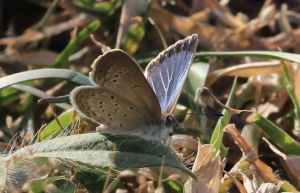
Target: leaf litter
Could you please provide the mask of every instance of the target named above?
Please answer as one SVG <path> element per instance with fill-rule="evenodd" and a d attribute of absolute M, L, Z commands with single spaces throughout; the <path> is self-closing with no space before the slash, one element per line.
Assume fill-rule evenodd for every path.
<path fill-rule="evenodd" d="M 116 0 L 99 2 L 74 0 L 75 1 L 62 1 L 52 7 L 45 1 L 27 1 L 15 6 L 7 1 L 0 5 L 3 12 L 20 10 L 15 16 L 8 14 L 0 16 L 0 45 L 0 67 L 3 72 L 1 76 L 10 76 L 19 72 L 51 67 L 72 38 L 71 32 L 76 35 L 95 20 L 100 20 L 100 26 L 93 34 L 96 40 L 112 48 L 118 47 L 128 52 L 138 61 L 148 61 L 164 48 L 158 28 L 168 44 L 196 32 L 199 38 L 198 52 L 208 51 L 212 52 L 253 51 L 280 51 L 287 67 L 284 72 L 282 62 L 271 57 L 269 52 L 263 57 L 217 55 L 208 57 L 198 56 L 194 59 L 210 65 L 204 84 L 193 82 L 192 88 L 206 86 L 220 102 L 224 103 L 229 95 L 234 76 L 239 76 L 234 109 L 246 110 L 248 111 L 231 117 L 230 124 L 220 129 L 226 131 L 221 140 L 229 149 L 228 154 L 221 148 L 215 150 L 209 142 L 218 118 L 209 117 L 199 119 L 191 115 L 182 116 L 178 118 L 183 124 L 179 127 L 184 128 L 179 134 L 174 133 L 171 145 L 182 165 L 171 165 L 170 158 L 166 158 L 164 166 L 147 164 L 135 169 L 128 163 L 128 170 L 118 169 L 114 166 L 120 158 L 113 157 L 113 145 L 106 154 L 100 150 L 88 152 L 94 144 L 84 147 L 84 143 L 76 149 L 69 148 L 69 153 L 44 153 L 45 159 L 38 159 L 33 149 L 47 143 L 51 144 L 52 140 L 61 139 L 72 144 L 68 137 L 78 136 L 95 131 L 95 125 L 77 116 L 72 109 L 64 112 L 63 108 L 49 108 L 47 104 L 37 103 L 37 98 L 49 94 L 53 97 L 68 95 L 75 85 L 54 78 L 49 81 L 38 79 L 6 88 L 0 91 L 0 110 L 2 117 L 0 138 L 2 150 L 0 188 L 13 192 L 55 189 L 60 191 L 64 186 L 73 191 L 74 184 L 83 184 L 75 187 L 77 191 L 102 192 L 104 187 L 112 191 L 126 189 L 130 192 L 174 191 L 179 192 L 237 192 L 237 188 L 241 192 L 296 192 L 300 189 L 297 152 L 287 153 L 277 148 L 284 145 L 266 132 L 267 123 L 257 124 L 255 112 L 272 122 L 276 126 L 294 139 L 291 143 L 298 143 L 300 134 L 297 111 L 299 98 L 299 73 L 298 63 L 290 61 L 287 53 L 299 54 L 299 17 L 300 6 L 290 1 L 281 2 L 269 0 L 259 2 L 245 1 L 242 4 L 236 1 L 156 1 L 122 1 Z M 72 46 L 73 53 L 67 53 L 64 68 L 75 69 L 86 74 L 93 60 L 102 53 L 102 49 L 87 38 L 79 45 Z M 191 100 L 188 96 L 192 93 L 187 88 L 178 100 L 180 105 L 173 114 L 181 114 L 192 111 L 204 111 L 208 114 L 220 113 L 221 109 L 206 92 Z M 91 162 L 85 159 L 93 154 L 112 156 L 102 160 L 103 165 Z M 27 13 L 31 10 L 45 10 L 45 7 L 53 13 L 49 16 L 42 11 L 33 16 Z M 87 174 L 96 174 L 97 180 L 78 177 Z M 99 144 L 103 148 L 109 141 L 97 139 L 94 145 Z M 198 179 L 188 176 L 183 164 L 185 164 Z M 103 177 L 108 168 L 114 169 L 110 173 L 111 179 Z M 37 97 L 28 97 L 24 92 L 30 93 Z M 130 155 L 122 164 L 127 165 Z M 163 159 L 151 157 L 161 163 Z M 135 157 L 139 159 L 140 153 L 135 152 Z M 47 22 L 37 28 L 42 20 Z M 155 24 L 148 22 L 149 16 Z M 221 155 L 225 155 L 226 159 L 221 160 Z M 300 56 L 295 54 L 295 62 Z M 86 156 L 77 158 L 81 153 Z M 146 144 L 140 142 L 140 147 Z M 110 182 L 105 187 L 105 181 Z M 85 148 L 85 152 L 78 151 Z M 43 179 L 52 179 L 47 182 Z M 198 75 L 194 73 L 191 78 Z"/>

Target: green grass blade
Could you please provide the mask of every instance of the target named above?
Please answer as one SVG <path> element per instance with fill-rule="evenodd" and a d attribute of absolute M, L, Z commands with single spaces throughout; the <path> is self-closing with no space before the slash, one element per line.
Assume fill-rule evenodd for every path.
<path fill-rule="evenodd" d="M 79 45 L 81 45 L 84 40 L 96 30 L 100 26 L 100 22 L 98 20 L 93 22 L 79 33 L 66 47 L 59 55 L 55 61 L 52 67 L 53 68 L 63 68 L 66 63 L 67 63 L 70 56 L 75 52 Z"/>
<path fill-rule="evenodd" d="M 10 75 L 0 78 L 0 89 L 2 89 L 9 86 L 26 81 L 39 79 L 52 78 L 59 78 L 67 80 L 71 82 L 73 82 L 80 85 L 92 85 L 92 83 L 90 82 L 88 77 L 76 72 L 72 70 L 64 69 L 38 69 L 36 70 L 26 71 Z"/>
<path fill-rule="evenodd" d="M 205 83 L 205 80 L 207 76 L 209 68 L 209 64 L 200 62 L 197 63 L 195 63 L 192 65 L 186 81 L 185 83 L 182 91 L 188 95 L 193 101 L 196 94 L 198 88 L 202 89 Z"/>
<path fill-rule="evenodd" d="M 70 102 L 69 95 L 65 96 L 53 97 L 48 98 L 44 98 L 39 101 L 39 102 L 50 103 L 68 103 Z"/>
<path fill-rule="evenodd" d="M 122 46 L 126 52 L 126 53 L 130 53 L 132 55 L 138 50 L 140 42 L 144 36 L 145 32 L 145 27 L 143 22 L 142 17 L 135 17 L 135 25 L 132 25 L 126 34 L 122 39 Z"/>
<path fill-rule="evenodd" d="M 216 148 L 216 149 L 221 151 L 221 159 L 225 158 L 227 154 L 228 150 L 222 143 L 223 136 L 224 132 L 223 130 L 226 125 L 228 125 L 231 117 L 231 113 L 225 109 L 221 112 L 224 116 L 220 118 L 215 128 L 211 138 L 210 144 L 214 144 L 212 148 Z M 237 83 L 237 78 L 235 78 L 230 94 L 226 104 L 226 106 L 232 107 L 234 103 L 235 96 Z"/>
<path fill-rule="evenodd" d="M 187 78 L 183 88 L 183 93 L 184 93 L 188 96 L 187 99 L 192 112 L 198 113 L 202 113 L 201 111 L 203 106 L 205 106 L 199 99 L 200 92 L 205 84 L 205 80 L 207 76 L 209 68 L 209 64 L 200 62 L 196 63 L 194 63 L 191 67 L 190 71 Z M 206 130 L 204 129 L 206 125 L 202 123 L 206 123 L 206 117 L 200 116 L 194 116 L 195 119 L 199 130 L 204 131 Z M 199 137 L 201 136 L 196 136 Z"/>
<path fill-rule="evenodd" d="M 272 51 L 237 51 L 233 52 L 201 52 L 196 54 L 195 59 L 198 59 L 203 57 L 214 56 L 243 56 L 256 57 L 270 59 L 275 59 L 285 61 L 295 62 L 300 63 L 300 55 L 296 54 L 280 52 Z"/>
<path fill-rule="evenodd" d="M 36 140 L 41 141 L 42 141 L 46 139 L 53 138 L 54 138 L 62 133 L 62 129 L 54 118 L 42 131 L 41 131 L 38 139 Z M 58 115 L 58 119 L 60 123 L 65 129 L 66 130 L 74 129 L 75 128 L 71 128 L 71 125 L 72 117 L 74 118 L 73 122 L 76 123 L 78 120 L 79 119 L 77 115 L 73 117 L 74 112 L 75 111 L 70 109 L 70 110 L 63 113 L 59 116 Z M 76 127 L 77 129 L 79 125 L 78 124 L 80 123 L 77 123 Z M 74 125 L 73 127 L 75 127 Z"/>
<path fill-rule="evenodd" d="M 112 1 L 108 1 L 100 2 L 96 4 L 93 3 L 95 2 L 89 3 L 88 3 L 81 1 L 77 1 L 74 3 L 66 2 L 66 4 L 80 11 L 80 12 L 84 12 L 102 17 L 104 17 L 113 14 L 115 10 L 121 6 L 122 4 L 122 0 L 114 0 Z"/>
<path fill-rule="evenodd" d="M 267 134 L 275 144 L 279 146 L 287 155 L 296 155 L 300 156 L 300 144 L 297 142 L 290 136 L 271 122 L 258 114 L 256 114 L 253 120 L 255 124 Z"/>
<path fill-rule="evenodd" d="M 168 184 L 175 190 L 176 190 L 177 193 L 183 193 L 183 188 L 184 190 L 183 184 L 178 181 L 179 180 L 173 180 L 175 181 L 171 180 L 167 182 L 169 183 Z"/>

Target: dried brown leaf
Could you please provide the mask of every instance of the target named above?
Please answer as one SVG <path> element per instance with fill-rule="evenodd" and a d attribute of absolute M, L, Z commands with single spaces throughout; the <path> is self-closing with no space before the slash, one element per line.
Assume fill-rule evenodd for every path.
<path fill-rule="evenodd" d="M 192 171 L 196 176 L 197 174 L 198 181 L 195 180 L 190 177 L 188 181 L 185 183 L 184 188 L 184 192 L 191 193 L 217 193 L 221 184 L 222 172 L 224 168 L 220 155 L 218 154 L 213 158 L 214 153 L 216 149 L 212 149 L 212 145 L 210 144 L 201 145 L 199 140 L 198 143 L 198 150 L 196 159 L 193 166 Z"/>
<path fill-rule="evenodd" d="M 285 50 L 293 48 L 298 45 L 299 45 L 300 39 L 300 29 L 295 29 L 291 31 L 293 32 L 283 32 L 279 34 L 272 37 L 260 38 L 260 40 L 268 50 L 275 50 L 277 51 L 279 47 L 280 48 L 283 50 Z"/>
<path fill-rule="evenodd" d="M 300 156 L 292 155 L 287 155 L 283 153 L 274 146 L 266 139 L 264 137 L 264 139 L 268 144 L 269 146 L 272 150 L 274 152 L 278 155 L 282 157 L 285 161 L 290 170 L 297 179 L 300 180 L 300 161 Z M 299 180 L 299 185 L 300 183 L 300 181 Z"/>
<path fill-rule="evenodd" d="M 55 35 L 59 34 L 64 31 L 69 30 L 77 26 L 87 25 L 88 24 L 97 18 L 88 14 L 79 14 L 79 15 L 75 17 L 75 18 L 63 23 L 59 24 L 51 25 L 44 28 L 43 31 L 33 31 L 23 35 L 15 37 L 11 37 L 5 38 L 0 39 L 0 45 L 6 45 L 23 44 L 29 42 L 37 41 Z"/>
<path fill-rule="evenodd" d="M 280 184 L 279 186 L 273 183 L 263 183 L 259 188 L 256 193 L 277 193 L 280 187 Z"/>
<path fill-rule="evenodd" d="M 232 181 L 237 187 L 239 189 L 240 193 L 247 193 L 246 189 L 245 188 L 241 182 L 240 182 L 236 179 L 229 173 L 225 171 L 224 172 Z"/>
<path fill-rule="evenodd" d="M 197 140 L 193 138 L 191 138 L 185 135 L 173 135 L 171 141 L 172 145 L 182 147 L 180 148 L 185 148 L 196 151 L 197 149 Z"/>
<path fill-rule="evenodd" d="M 267 62 L 257 62 L 242 64 L 237 65 L 222 69 L 213 71 L 213 72 L 209 74 L 206 80 L 206 85 L 204 85 L 208 87 L 211 85 L 218 79 L 224 76 L 231 76 L 248 77 L 255 76 L 272 73 L 276 73 L 280 75 L 284 76 L 284 73 L 281 66 L 280 65 L 280 61 L 271 61 Z"/>
<path fill-rule="evenodd" d="M 206 9 L 200 12 L 195 13 L 189 17 L 191 18 L 191 19 L 197 22 L 206 22 L 208 19 L 209 14 L 211 11 L 210 9 Z"/>
<path fill-rule="evenodd" d="M 282 91 L 284 92 L 277 93 L 276 98 L 271 98 L 263 104 L 259 104 L 257 107 L 256 112 L 257 113 L 264 117 L 268 117 L 270 114 L 274 113 L 278 113 L 283 108 L 286 103 L 290 98 L 287 92 L 286 91 Z M 246 120 L 250 122 L 252 122 L 254 114 L 248 116 Z"/>
<path fill-rule="evenodd" d="M 245 22 L 238 16 L 234 16 L 231 12 L 227 6 L 221 5 L 222 4 L 218 1 L 214 0 L 205 0 L 206 2 L 213 11 L 212 12 L 224 23 L 229 26 L 233 28 L 237 28 L 245 25 Z"/>
<path fill-rule="evenodd" d="M 238 145 L 243 151 L 247 156 L 249 160 L 251 160 L 252 163 L 255 167 L 261 178 L 266 182 L 273 182 L 277 181 L 276 178 L 276 177 L 271 168 L 262 162 L 258 159 L 258 156 L 247 143 L 237 130 L 234 124 L 228 124 L 224 129 L 225 132 L 227 132 L 234 138 Z"/>
<path fill-rule="evenodd" d="M 231 32 L 231 30 L 230 29 L 222 28 L 217 28 L 213 26 L 206 24 L 200 23 L 189 17 L 178 16 L 167 11 L 158 6 L 154 3 L 150 11 L 150 17 L 154 20 L 156 24 L 159 28 L 160 29 L 165 32 L 169 32 L 171 27 L 182 34 L 187 35 L 194 33 L 197 33 L 198 35 L 199 44 L 207 45 L 211 45 L 215 42 L 218 42 L 222 36 L 223 38 L 224 34 L 227 34 Z"/>
<path fill-rule="evenodd" d="M 0 61 L 3 62 L 10 63 L 19 62 L 25 64 L 38 65 L 36 66 L 43 67 L 48 67 L 52 66 L 54 62 L 58 55 L 57 53 L 51 51 L 45 50 L 39 50 L 41 51 L 37 51 L 31 52 L 21 53 L 10 55 L 0 55 Z"/>

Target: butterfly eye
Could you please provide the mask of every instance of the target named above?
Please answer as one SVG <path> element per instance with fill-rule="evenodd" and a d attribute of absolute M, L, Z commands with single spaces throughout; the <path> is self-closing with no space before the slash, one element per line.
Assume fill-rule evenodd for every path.
<path fill-rule="evenodd" d="M 170 116 L 167 116 L 165 119 L 164 123 L 165 127 L 169 128 L 173 126 L 175 122 L 174 118 Z"/>

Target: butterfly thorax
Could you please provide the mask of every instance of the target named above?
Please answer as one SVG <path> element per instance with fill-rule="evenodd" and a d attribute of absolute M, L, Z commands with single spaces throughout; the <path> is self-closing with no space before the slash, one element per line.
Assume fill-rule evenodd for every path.
<path fill-rule="evenodd" d="M 135 135 L 145 139 L 149 141 L 162 140 L 164 141 L 170 138 L 171 135 L 175 130 L 178 125 L 173 116 L 169 115 L 167 116 L 166 116 L 160 120 L 153 120 L 149 122 L 144 125 L 138 125 L 132 124 L 131 127 L 130 132 L 129 129 L 124 130 L 120 129 L 118 133 L 118 135 Z M 116 134 L 113 130 L 106 125 L 100 124 L 97 128 L 96 130 L 101 133 L 104 134 Z"/>
<path fill-rule="evenodd" d="M 148 140 L 164 140 L 168 139 L 175 130 L 178 124 L 175 120 L 173 116 L 169 115 L 166 115 L 162 120 L 157 122 L 153 122 L 152 124 L 145 126 L 149 128 L 141 128 L 138 135 L 139 135 L 145 139 Z"/>

